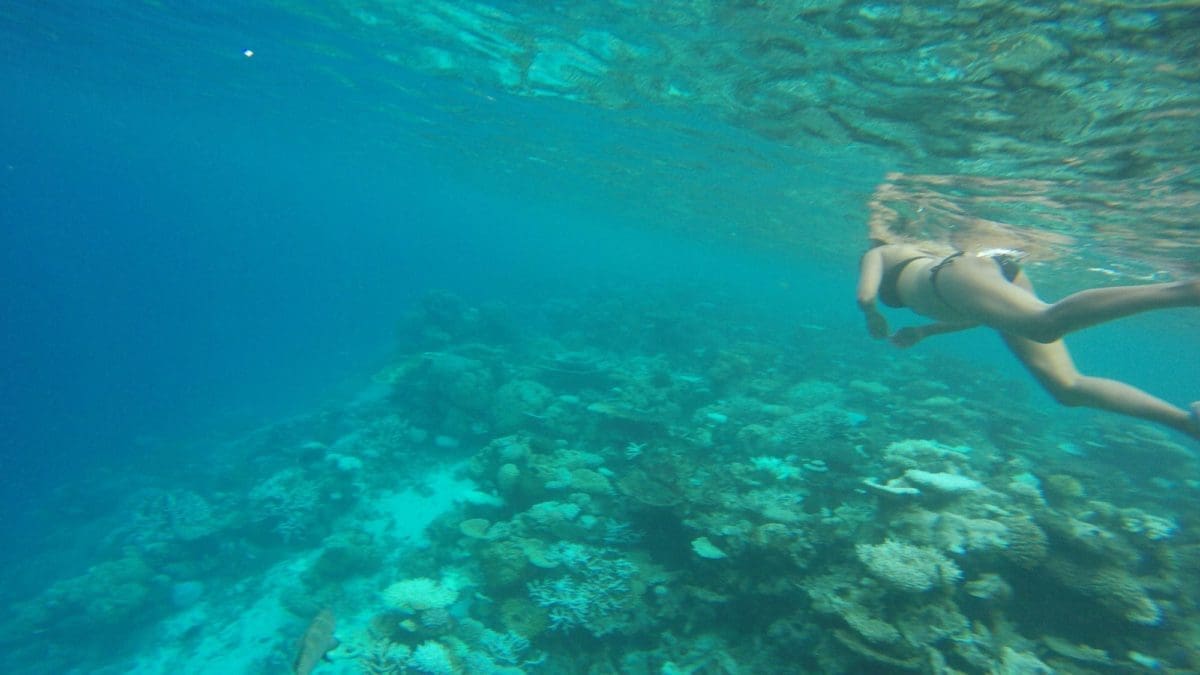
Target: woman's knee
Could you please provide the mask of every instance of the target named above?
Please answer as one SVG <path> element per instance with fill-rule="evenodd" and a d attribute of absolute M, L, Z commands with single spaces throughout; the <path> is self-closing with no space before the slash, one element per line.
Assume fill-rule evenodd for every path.
<path fill-rule="evenodd" d="M 1053 343 L 1063 338 L 1065 333 L 1053 313 L 1053 305 L 1029 317 L 1022 328 L 1021 335 L 1030 340 L 1043 344 Z"/>
<path fill-rule="evenodd" d="M 1063 335 L 1062 331 L 1050 324 L 1046 324 L 1036 321 L 1030 321 L 1014 327 L 1007 329 L 1010 333 L 1040 344 L 1050 344 L 1058 341 L 1062 339 Z"/>
<path fill-rule="evenodd" d="M 1048 378 L 1042 380 L 1043 386 L 1059 404 L 1069 407 L 1083 406 L 1087 404 L 1087 396 L 1080 386 L 1080 378 L 1074 377 L 1069 379 L 1061 378 Z"/>

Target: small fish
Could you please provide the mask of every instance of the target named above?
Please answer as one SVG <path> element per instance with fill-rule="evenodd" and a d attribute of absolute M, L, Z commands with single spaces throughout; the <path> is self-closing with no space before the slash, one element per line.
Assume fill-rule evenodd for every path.
<path fill-rule="evenodd" d="M 320 611 L 309 624 L 298 646 L 298 653 L 293 665 L 293 675 L 309 675 L 330 650 L 334 649 L 338 644 L 338 640 L 334 637 L 335 619 L 333 612 L 327 608 Z"/>

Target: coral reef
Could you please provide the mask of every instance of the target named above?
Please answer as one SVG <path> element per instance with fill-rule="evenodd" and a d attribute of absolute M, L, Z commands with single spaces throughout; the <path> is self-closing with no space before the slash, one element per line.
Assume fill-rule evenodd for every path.
<path fill-rule="evenodd" d="M 529 338 L 513 331 L 490 334 L 467 303 L 442 294 L 426 300 L 407 335 L 412 344 L 378 376 L 387 393 L 249 435 L 231 449 L 226 490 L 173 487 L 134 491 L 104 541 L 108 557 L 16 604 L 10 628 L 63 640 L 153 630 L 171 611 L 202 627 L 216 602 L 272 592 L 272 603 L 291 613 L 295 635 L 278 642 L 287 653 L 307 620 L 327 605 L 337 612 L 339 645 L 312 672 L 421 673 L 772 672 L 819 672 L 1032 673 L 1144 668 L 1148 662 L 1183 671 L 1200 667 L 1190 630 L 1200 616 L 1200 600 L 1190 580 L 1196 567 L 1194 490 L 1171 495 L 1133 474 L 1101 471 L 1056 447 L 1064 435 L 1051 424 L 1016 441 L 1005 430 L 961 422 L 1000 407 L 983 389 L 948 406 L 936 366 L 914 373 L 898 363 L 880 362 L 866 381 L 834 345 L 813 354 L 775 347 L 783 337 L 714 334 L 711 325 L 670 332 L 672 342 L 650 353 L 641 335 L 606 331 L 584 349 L 570 337 L 580 321 L 615 327 L 636 308 L 598 306 L 543 318 L 573 328 Z M 880 410 L 879 396 L 924 402 L 913 411 Z M 645 316 L 662 308 L 646 294 Z"/>
<path fill-rule="evenodd" d="M 871 574 L 898 589 L 910 592 L 922 592 L 934 587 L 958 582 L 962 576 L 961 570 L 950 560 L 933 548 L 916 546 L 898 541 L 888 540 L 878 545 L 858 544 L 855 549 L 859 558 Z"/>

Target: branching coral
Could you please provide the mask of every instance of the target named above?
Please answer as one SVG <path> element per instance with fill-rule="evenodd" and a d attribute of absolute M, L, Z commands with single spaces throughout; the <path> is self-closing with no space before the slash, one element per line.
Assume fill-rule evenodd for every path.
<path fill-rule="evenodd" d="M 580 545 L 563 545 L 556 548 L 554 556 L 561 564 L 566 573 L 556 577 L 532 582 L 528 585 L 530 597 L 535 603 L 548 610 L 552 629 L 567 630 L 580 626 L 600 637 L 622 628 L 623 617 L 637 599 L 630 595 L 632 578 L 637 574 L 637 567 L 630 561 L 615 557 L 611 551 Z"/>
<path fill-rule="evenodd" d="M 916 546 L 895 540 L 888 540 L 881 544 L 858 544 L 855 549 L 858 557 L 873 575 L 897 589 L 909 592 L 922 592 L 938 586 L 956 583 L 962 577 L 962 573 L 955 563 L 933 548 Z"/>
<path fill-rule="evenodd" d="M 1162 620 L 1162 610 L 1148 595 L 1137 579 L 1123 569 L 1110 565 L 1092 567 L 1073 562 L 1066 558 L 1052 558 L 1047 563 L 1046 568 L 1054 578 L 1064 585 L 1091 599 L 1115 614 L 1132 623 L 1150 626 L 1158 625 Z"/>
<path fill-rule="evenodd" d="M 1047 535 L 1032 519 L 1026 516 L 1011 516 L 1001 518 L 1000 522 L 1005 526 L 1008 546 L 1001 551 L 1011 562 L 1024 569 L 1034 569 L 1043 563 L 1047 557 L 1049 552 Z"/>
<path fill-rule="evenodd" d="M 277 473 L 251 490 L 249 495 L 253 519 L 274 521 L 274 531 L 288 543 L 304 536 L 312 523 L 313 515 L 318 505 L 320 494 L 319 486 L 297 469 L 287 469 Z"/>
<path fill-rule="evenodd" d="M 408 662 L 409 666 L 421 672 L 433 675 L 452 675 L 459 671 L 449 650 L 446 646 L 437 641 L 429 640 L 419 645 L 413 650 Z"/>

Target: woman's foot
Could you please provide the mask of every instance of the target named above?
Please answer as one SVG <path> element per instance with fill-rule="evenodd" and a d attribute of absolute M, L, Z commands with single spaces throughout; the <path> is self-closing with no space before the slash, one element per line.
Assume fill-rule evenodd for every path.
<path fill-rule="evenodd" d="M 1189 427 L 1187 433 L 1200 440 L 1200 401 L 1195 401 L 1189 405 L 1190 414 Z"/>

